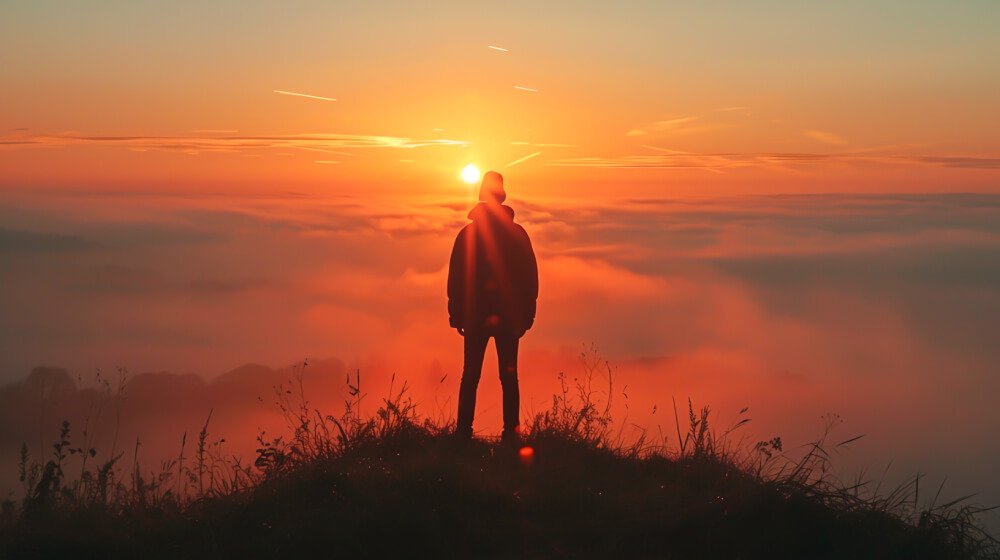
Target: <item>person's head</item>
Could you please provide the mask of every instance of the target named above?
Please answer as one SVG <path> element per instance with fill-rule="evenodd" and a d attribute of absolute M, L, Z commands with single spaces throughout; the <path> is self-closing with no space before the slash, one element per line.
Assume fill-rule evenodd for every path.
<path fill-rule="evenodd" d="M 494 171 L 488 171 L 483 177 L 479 196 L 479 200 L 486 202 L 490 202 L 500 204 L 505 200 L 506 196 L 503 186 L 503 177 L 498 173 Z"/>

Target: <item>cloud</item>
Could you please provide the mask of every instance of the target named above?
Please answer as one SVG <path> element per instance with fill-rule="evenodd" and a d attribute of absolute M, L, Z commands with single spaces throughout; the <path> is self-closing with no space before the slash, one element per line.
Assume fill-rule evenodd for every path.
<path fill-rule="evenodd" d="M 703 117 L 693 115 L 691 116 L 685 116 L 656 121 L 628 131 L 625 135 L 630 136 L 637 136 L 660 132 L 677 130 L 687 123 L 697 121 Z"/>
<path fill-rule="evenodd" d="M 539 143 L 523 141 L 513 141 L 509 143 L 512 145 L 525 146 L 543 147 L 564 148 L 574 148 L 579 146 L 574 144 L 556 143 Z"/>
<path fill-rule="evenodd" d="M 690 168 L 714 170 L 723 170 L 741 168 L 767 168 L 779 166 L 802 166 L 822 164 L 842 164 L 863 165 L 867 164 L 916 165 L 973 169 L 1000 169 L 1000 157 L 952 155 L 947 156 L 911 155 L 875 155 L 853 152 L 828 153 L 791 152 L 755 153 L 697 153 L 665 151 L 659 154 L 635 154 L 601 157 L 557 158 L 545 163 L 549 166 L 565 167 L 628 168 Z"/>
<path fill-rule="evenodd" d="M 838 145 L 838 146 L 847 144 L 848 142 L 838 135 L 830 132 L 815 130 L 805 130 L 804 134 L 808 137 L 819 142 L 832 145 Z"/>
<path fill-rule="evenodd" d="M 721 108 L 705 114 L 697 115 L 681 115 L 646 123 L 635 127 L 626 132 L 626 136 L 632 137 L 649 136 L 655 139 L 699 135 L 748 125 L 746 108 L 741 106 Z"/>
<path fill-rule="evenodd" d="M 511 167 L 524 162 L 533 158 L 541 154 L 541 152 L 535 152 L 517 159 L 507 164 L 505 167 Z"/>
<path fill-rule="evenodd" d="M 5 252 L 74 252 L 94 248 L 94 243 L 80 236 L 26 231 L 0 228 L 0 253 Z"/>
<path fill-rule="evenodd" d="M 293 96 L 318 100 L 329 101 L 336 101 L 336 99 L 327 97 L 313 95 L 293 92 L 281 90 L 273 90 L 274 93 L 290 96 Z"/>
<path fill-rule="evenodd" d="M 953 436 L 969 423 L 1000 430 L 1000 415 L 987 397 L 1000 388 L 994 373 L 1000 350 L 992 341 L 1000 311 L 1000 195 L 832 195 L 752 196 L 711 199 L 620 198 L 597 203 L 584 199 L 525 199 L 512 202 L 539 255 L 541 294 L 536 325 L 522 343 L 524 407 L 544 407 L 559 371 L 575 372 L 580 343 L 594 341 L 619 368 L 620 382 L 629 385 L 630 420 L 652 428 L 660 419 L 649 412 L 655 402 L 663 410 L 672 395 L 690 396 L 723 412 L 753 406 L 757 430 L 798 442 L 813 436 L 811 420 L 828 411 L 839 412 L 923 471 L 944 468 L 942 457 L 969 456 Z M 467 199 L 410 202 L 394 196 L 329 197 L 291 193 L 257 198 L 91 195 L 19 205 L 17 222 L 93 244 L 73 251 L 52 250 L 49 239 L 31 239 L 38 251 L 7 252 L 0 273 L 5 313 L 0 316 L 0 373 L 10 383 L 43 362 L 68 367 L 71 377 L 124 363 L 139 371 L 195 372 L 208 376 L 243 362 L 283 364 L 309 356 L 337 356 L 360 371 L 375 396 L 394 374 L 412 381 L 420 405 L 434 411 L 454 392 L 461 365 L 460 338 L 446 325 L 444 279 L 454 234 L 466 221 Z M 190 407 L 177 399 L 176 412 L 196 431 L 210 399 L 227 397 L 195 386 L 204 377 L 150 380 L 150 392 L 192 392 Z M 486 374 L 481 392 L 481 429 L 499 428 L 496 379 Z M 243 410 L 219 427 L 227 438 L 246 437 L 261 417 Z M 981 490 L 972 466 L 945 469 Z M 692 154 L 657 151 L 651 155 L 684 158 Z M 178 429 L 162 445 L 178 445 Z"/>
<path fill-rule="evenodd" d="M 283 135 L 244 135 L 222 133 L 217 134 L 182 136 L 104 135 L 70 134 L 48 135 L 37 135 L 18 140 L 0 141 L 1 144 L 13 147 L 77 146 L 94 145 L 114 145 L 138 150 L 149 149 L 197 153 L 204 152 L 230 152 L 267 149 L 309 149 L 322 151 L 344 149 L 395 148 L 408 149 L 441 146 L 464 146 L 469 142 L 447 139 L 427 139 L 381 135 L 365 135 L 322 133 Z"/>
<path fill-rule="evenodd" d="M 1000 157 L 955 156 L 914 156 L 912 159 L 917 162 L 946 167 L 978 169 L 1000 169 Z"/>
<path fill-rule="evenodd" d="M 258 278 L 233 278 L 226 275 L 204 275 L 183 279 L 175 279 L 160 269 L 104 264 L 79 271 L 78 279 L 65 288 L 83 297 L 92 297 L 98 295 L 129 296 L 147 298 L 151 297 L 216 298 L 269 287 L 269 282 Z"/>

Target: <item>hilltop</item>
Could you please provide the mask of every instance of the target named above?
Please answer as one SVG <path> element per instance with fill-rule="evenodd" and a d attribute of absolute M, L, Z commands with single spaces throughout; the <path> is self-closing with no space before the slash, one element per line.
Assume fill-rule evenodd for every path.
<path fill-rule="evenodd" d="M 565 391 L 549 411 L 532 419 L 522 444 L 511 446 L 487 438 L 460 443 L 447 434 L 450 428 L 419 419 L 402 393 L 384 403 L 374 418 L 358 418 L 349 401 L 345 415 L 336 419 L 313 412 L 305 402 L 284 409 L 295 428 L 289 439 L 260 437 L 259 457 L 253 467 L 212 454 L 203 430 L 192 457 L 164 465 L 157 477 L 143 476 L 137 465 L 127 477 L 113 464 L 100 466 L 73 483 L 66 483 L 61 464 L 71 449 L 66 432 L 49 464 L 24 467 L 31 488 L 20 507 L 6 506 L 0 544 L 6 558 L 220 558 L 306 557 L 569 558 L 592 557 L 723 558 L 996 558 L 995 543 L 975 525 L 971 508 L 956 509 L 950 504 L 919 511 L 907 509 L 913 493 L 902 487 L 886 497 L 862 497 L 861 486 L 843 487 L 828 478 L 823 440 L 797 460 L 786 459 L 778 437 L 740 450 L 709 428 L 709 411 L 691 408 L 676 450 L 669 452 L 641 440 L 626 445 L 614 438 L 607 414 L 584 397 L 583 403 L 569 403 Z"/>

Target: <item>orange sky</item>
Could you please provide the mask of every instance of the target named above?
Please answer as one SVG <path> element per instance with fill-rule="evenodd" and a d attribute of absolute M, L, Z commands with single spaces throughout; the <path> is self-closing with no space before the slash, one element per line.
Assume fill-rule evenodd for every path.
<path fill-rule="evenodd" d="M 540 154 L 508 170 L 526 195 L 561 195 L 583 187 L 591 195 L 623 191 L 675 195 L 778 192 L 995 191 L 997 186 L 1000 77 L 995 3 L 847 3 L 842 6 L 696 7 L 666 3 L 614 8 L 573 4 L 464 6 L 375 3 L 346 8 L 324 3 L 304 3 L 295 10 L 249 3 L 174 3 L 139 7 L 111 1 L 78 6 L 41 2 L 6 4 L 3 25 L 4 88 L 0 95 L 0 187 L 27 188 L 253 192 L 291 190 L 325 194 L 370 187 L 433 194 L 457 190 L 457 171 L 468 162 L 498 170 L 527 155 Z M 275 90 L 303 93 L 336 101 L 278 94 Z"/>

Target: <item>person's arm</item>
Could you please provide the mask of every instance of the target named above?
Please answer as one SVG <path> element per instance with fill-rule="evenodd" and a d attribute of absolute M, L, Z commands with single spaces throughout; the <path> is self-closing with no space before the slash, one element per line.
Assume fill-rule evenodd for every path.
<path fill-rule="evenodd" d="M 525 331 L 529 329 L 533 326 L 536 313 L 537 301 L 539 287 L 537 261 L 533 249 L 530 239 L 522 227 L 525 251 L 526 271 L 525 309 L 527 310 Z"/>
<path fill-rule="evenodd" d="M 464 280 L 466 263 L 465 246 L 465 230 L 463 229 L 456 238 L 450 259 L 447 285 L 449 321 L 451 327 L 461 330 L 463 329 L 465 293 L 465 284 Z"/>

